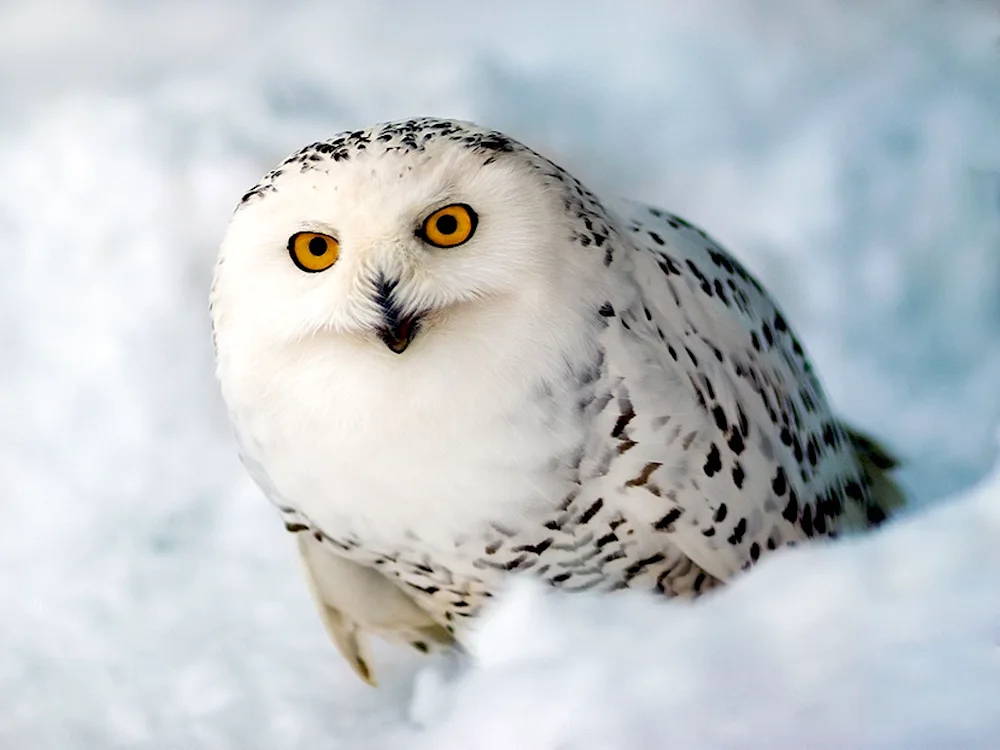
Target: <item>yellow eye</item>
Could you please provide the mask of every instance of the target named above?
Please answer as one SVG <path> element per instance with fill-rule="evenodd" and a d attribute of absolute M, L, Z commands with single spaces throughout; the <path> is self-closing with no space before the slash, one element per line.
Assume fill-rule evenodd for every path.
<path fill-rule="evenodd" d="M 337 261 L 339 254 L 339 244 L 337 240 L 325 234 L 306 232 L 299 232 L 290 237 L 288 243 L 288 250 L 293 261 L 298 268 L 304 271 L 312 273 L 324 271 L 329 268 Z"/>
<path fill-rule="evenodd" d="M 438 210 L 429 216 L 425 221 L 420 231 L 420 236 L 430 244 L 438 247 L 447 248 L 458 246 L 467 241 L 474 234 L 478 221 L 478 217 L 471 207 L 465 204 L 454 204 Z"/>

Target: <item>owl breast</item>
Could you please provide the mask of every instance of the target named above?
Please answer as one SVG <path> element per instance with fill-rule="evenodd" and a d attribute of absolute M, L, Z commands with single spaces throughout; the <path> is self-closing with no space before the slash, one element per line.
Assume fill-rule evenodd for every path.
<path fill-rule="evenodd" d="M 354 543 L 363 549 L 391 555 L 404 548 L 437 560 L 454 558 L 459 548 L 476 549 L 475 538 L 488 538 L 495 526 L 516 529 L 550 515 L 554 505 L 572 489 L 573 478 L 566 466 L 585 438 L 585 425 L 579 412 L 561 407 L 542 383 L 509 379 L 488 368 L 459 377 L 429 377 L 398 359 L 382 357 L 340 368 L 327 352 L 320 358 L 284 358 L 290 366 L 269 375 L 266 394 L 234 405 L 233 416 L 246 462 L 257 467 L 258 481 L 276 505 L 293 508 L 327 536 Z"/>

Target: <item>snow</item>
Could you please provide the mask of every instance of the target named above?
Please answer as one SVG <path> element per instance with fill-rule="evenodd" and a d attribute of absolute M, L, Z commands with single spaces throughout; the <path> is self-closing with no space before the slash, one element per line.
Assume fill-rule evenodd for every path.
<path fill-rule="evenodd" d="M 9 0 L 0 6 L 0 479 L 0 749 L 367 747 L 562 747 L 994 747 L 1000 732 L 1000 581 L 995 432 L 1000 413 L 1000 17 L 990 2 L 887 0 L 878 4 L 787 0 L 597 3 L 485 3 L 298 2 Z M 832 399 L 844 414 L 886 440 L 909 461 L 902 477 L 914 496 L 914 514 L 874 537 L 778 556 L 718 596 L 691 607 L 637 600 L 565 599 L 515 589 L 474 641 L 472 666 L 427 663 L 386 646 L 377 651 L 382 687 L 370 691 L 342 664 L 320 630 L 285 532 L 239 466 L 213 378 L 205 300 L 216 246 L 237 197 L 286 152 L 342 129 L 415 113 L 465 117 L 505 130 L 571 168 L 593 187 L 668 207 L 701 225 L 744 258 L 778 296 L 816 361 Z"/>
<path fill-rule="evenodd" d="M 776 555 L 723 592 L 690 606 L 641 596 L 620 596 L 612 607 L 605 596 L 552 594 L 530 585 L 510 590 L 505 605 L 483 622 L 471 646 L 474 667 L 457 679 L 431 681 L 421 694 L 423 743 L 407 745 L 436 750 L 598 748 L 605 750 L 675 747 L 726 750 L 769 748 L 839 748 L 893 750 L 996 747 L 1000 729 L 1000 466 L 973 492 L 874 535 Z"/>

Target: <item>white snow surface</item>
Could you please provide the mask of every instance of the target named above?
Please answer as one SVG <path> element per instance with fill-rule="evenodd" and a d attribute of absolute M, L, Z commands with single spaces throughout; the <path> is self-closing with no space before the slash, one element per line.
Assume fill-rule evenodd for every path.
<path fill-rule="evenodd" d="M 1000 748 L 1000 491 L 994 435 L 1000 417 L 1000 14 L 994 2 L 962 0 L 674 0 L 670 2 L 439 2 L 8 0 L 0 5 L 0 591 L 0 750 L 154 748 L 717 748 Z M 387 646 L 376 651 L 381 688 L 368 689 L 349 672 L 321 631 L 286 533 L 240 467 L 213 376 L 206 298 L 217 243 L 238 197 L 281 157 L 308 142 L 380 120 L 424 114 L 463 117 L 504 130 L 571 169 L 594 189 L 664 206 L 701 225 L 748 263 L 778 297 L 803 338 L 838 409 L 901 453 L 913 512 L 876 535 L 776 555 L 726 590 L 693 605 L 634 597 L 561 597 L 517 587 L 482 625 L 464 662 L 425 661 Z"/>
<path fill-rule="evenodd" d="M 483 621 L 471 645 L 473 668 L 453 681 L 436 680 L 432 670 L 419 683 L 416 717 L 428 730 L 415 747 L 454 750 L 687 748 L 754 750 L 761 748 L 841 748 L 881 750 L 996 748 L 1000 742 L 1000 466 L 972 493 L 872 535 L 778 554 L 719 594 L 690 605 L 629 594 L 610 602 L 607 596 L 554 594 L 524 583 L 508 593 L 504 605 Z"/>

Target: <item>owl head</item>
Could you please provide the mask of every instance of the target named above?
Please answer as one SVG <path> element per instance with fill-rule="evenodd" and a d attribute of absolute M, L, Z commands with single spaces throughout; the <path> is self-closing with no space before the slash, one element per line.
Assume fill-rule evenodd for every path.
<path fill-rule="evenodd" d="M 580 184 L 549 161 L 500 133 L 456 121 L 422 119 L 394 122 L 340 135 L 295 151 L 242 198 L 222 243 L 212 294 L 212 314 L 218 349 L 236 342 L 245 349 L 293 348 L 304 343 L 332 345 L 352 357 L 415 358 L 457 343 L 470 348 L 506 346 L 522 352 L 541 341 L 550 348 L 566 344 L 578 316 L 593 315 L 591 301 L 603 295 L 600 270 L 605 253 L 595 235 L 606 240 L 611 231 L 601 206 Z"/>

